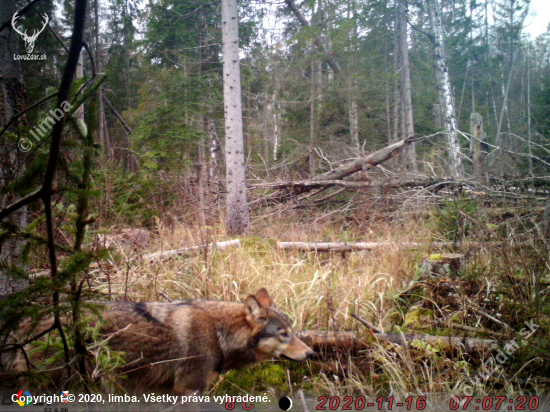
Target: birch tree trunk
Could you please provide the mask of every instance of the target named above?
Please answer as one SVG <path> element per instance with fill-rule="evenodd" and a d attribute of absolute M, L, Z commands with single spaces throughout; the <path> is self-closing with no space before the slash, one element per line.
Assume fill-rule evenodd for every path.
<path fill-rule="evenodd" d="M 279 147 L 281 139 L 280 126 L 280 109 L 278 101 L 279 89 L 279 84 L 277 79 L 275 86 L 275 90 L 272 97 L 273 102 L 270 106 L 269 112 L 273 123 L 273 130 L 272 139 L 273 143 L 272 152 L 272 157 L 273 161 L 277 162 L 278 158 Z"/>
<path fill-rule="evenodd" d="M 439 3 L 439 0 L 428 0 L 427 5 L 431 29 L 433 34 L 431 38 L 433 46 L 434 64 L 437 81 L 437 86 L 443 111 L 444 124 L 447 137 L 448 153 L 450 172 L 453 177 L 460 177 L 462 174 L 462 158 L 454 104 L 451 85 L 447 63 L 447 57 L 445 49 L 445 41 Z"/>
<path fill-rule="evenodd" d="M 84 49 L 83 48 L 80 52 L 75 75 L 76 79 L 78 80 L 82 79 L 84 75 L 83 58 Z M 75 115 L 75 116 L 80 122 L 84 122 L 84 105 L 81 105 L 81 106 L 77 108 Z"/>
<path fill-rule="evenodd" d="M 359 140 L 359 118 L 357 98 L 356 94 L 357 92 L 357 82 L 355 78 L 351 79 L 351 84 L 349 88 L 349 102 L 350 106 L 349 110 L 350 128 L 351 139 L 353 147 L 357 154 L 361 153 L 361 146 Z"/>
<path fill-rule="evenodd" d="M 208 121 L 208 132 L 210 140 L 209 150 L 210 156 L 209 178 L 214 186 L 215 187 L 215 191 L 217 194 L 217 189 L 219 185 L 218 166 L 218 154 L 220 143 L 217 134 L 215 125 L 214 120 L 210 119 Z"/>
<path fill-rule="evenodd" d="M 502 148 L 504 144 L 504 140 L 502 136 L 502 125 L 505 113 L 508 115 L 508 96 L 510 88 L 511 81 L 513 76 L 515 63 L 515 50 L 512 50 L 511 60 L 510 65 L 510 70 L 505 89 L 503 84 L 503 91 L 502 89 L 503 101 L 500 114 L 498 119 L 497 128 L 497 132 L 495 140 L 495 144 L 496 148 L 492 155 L 491 160 L 491 167 L 496 165 L 502 153 Z M 499 172 L 503 175 L 505 167 L 506 167 L 504 163 L 500 162 L 499 168 Z M 510 123 L 508 117 L 508 130 L 510 130 Z"/>
<path fill-rule="evenodd" d="M 357 154 L 359 155 L 361 150 L 359 139 L 359 118 L 357 96 L 358 91 L 356 73 L 355 71 L 358 66 L 356 49 L 358 41 L 356 1 L 355 0 L 351 0 L 348 9 L 348 16 L 353 18 L 354 25 L 351 32 L 351 36 L 350 47 L 352 52 L 351 55 L 351 68 L 352 66 L 351 78 L 348 84 L 349 117 L 350 125 L 351 142 Z"/>
<path fill-rule="evenodd" d="M 226 169 L 227 187 L 226 209 L 227 208 L 226 227 L 228 235 L 239 235 L 248 231 L 249 225 L 249 220 L 246 185 L 245 180 L 245 168 L 242 115 L 238 28 L 237 0 L 221 0 L 222 28 L 223 71 L 224 87 Z"/>
<path fill-rule="evenodd" d="M 411 83 L 407 34 L 406 9 L 405 0 L 400 0 L 398 7 L 398 32 L 400 55 L 400 59 L 402 64 L 401 73 L 401 97 L 404 128 L 404 134 L 401 138 L 407 138 L 415 135 L 413 117 L 411 91 Z M 407 169 L 416 172 L 417 168 L 416 163 L 416 153 L 415 144 L 413 141 L 406 149 L 406 153 Z"/>
<path fill-rule="evenodd" d="M 527 59 L 527 110 L 528 142 L 527 141 L 528 149 L 528 163 L 529 177 L 534 178 L 533 164 L 532 145 L 532 136 L 531 113 L 531 93 L 530 88 L 531 90 L 530 69 L 530 55 Z"/>

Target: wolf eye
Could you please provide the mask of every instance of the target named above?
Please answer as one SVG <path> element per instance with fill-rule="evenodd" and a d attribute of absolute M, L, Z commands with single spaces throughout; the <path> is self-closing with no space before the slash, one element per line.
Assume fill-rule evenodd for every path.
<path fill-rule="evenodd" d="M 288 338 L 290 336 L 288 332 L 284 331 L 280 333 L 280 336 L 284 338 Z"/>

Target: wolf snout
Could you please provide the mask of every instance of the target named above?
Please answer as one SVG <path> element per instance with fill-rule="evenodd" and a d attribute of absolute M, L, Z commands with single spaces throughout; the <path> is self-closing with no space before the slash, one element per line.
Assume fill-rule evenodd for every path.
<path fill-rule="evenodd" d="M 292 353 L 283 353 L 280 357 L 293 361 L 302 362 L 312 358 L 314 356 L 315 352 L 309 348 L 306 349 L 308 350 L 303 350 L 298 352 Z"/>
<path fill-rule="evenodd" d="M 312 351 L 308 351 L 302 354 L 296 359 L 294 360 L 302 361 L 309 360 L 307 359 L 312 359 L 315 353 L 315 352 L 311 350 Z"/>

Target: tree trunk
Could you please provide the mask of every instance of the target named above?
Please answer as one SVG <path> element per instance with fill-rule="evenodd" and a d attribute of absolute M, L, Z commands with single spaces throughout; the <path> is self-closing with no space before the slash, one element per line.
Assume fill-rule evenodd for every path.
<path fill-rule="evenodd" d="M 400 55 L 400 60 L 402 64 L 401 73 L 401 91 L 402 113 L 403 114 L 402 121 L 404 125 L 404 134 L 401 138 L 407 138 L 415 135 L 414 127 L 411 92 L 411 83 L 407 35 L 406 10 L 405 0 L 400 0 L 398 7 L 398 32 Z M 413 141 L 406 149 L 406 168 L 411 171 L 417 172 L 415 143 Z"/>
<path fill-rule="evenodd" d="M 348 252 L 366 250 L 372 251 L 386 248 L 403 249 L 420 249 L 428 247 L 433 248 L 465 248 L 469 249 L 480 248 L 492 246 L 502 246 L 505 242 L 492 241 L 482 242 L 433 242 L 429 243 L 421 242 L 403 242 L 399 243 L 391 242 L 359 242 L 355 243 L 339 242 L 277 242 L 277 248 L 283 250 L 293 250 L 323 252 Z"/>
<path fill-rule="evenodd" d="M 139 170 L 139 165 L 138 161 L 131 150 L 131 144 L 130 137 L 132 134 L 132 129 L 128 125 L 124 119 L 105 95 L 103 95 L 103 100 L 107 105 L 115 117 L 123 128 L 127 134 L 123 134 L 121 151 L 123 163 L 127 171 L 135 173 Z"/>
<path fill-rule="evenodd" d="M 198 210 L 199 223 L 201 227 L 205 227 L 207 223 L 206 218 L 206 209 L 205 194 L 206 190 L 205 177 L 205 169 L 204 142 L 202 137 L 198 142 L 198 159 L 197 178 Z M 201 118 L 201 126 L 205 125 Z"/>
<path fill-rule="evenodd" d="M 368 334 L 361 336 L 353 332 L 342 332 L 311 330 L 301 330 L 296 332 L 297 337 L 305 343 L 313 348 L 316 352 L 324 352 L 333 353 L 337 350 L 363 350 L 371 348 L 377 348 L 381 346 L 377 340 L 393 343 L 402 346 L 410 344 L 415 341 L 419 341 L 436 346 L 445 351 L 450 351 L 457 350 L 468 353 L 482 352 L 499 348 L 499 341 L 487 339 L 445 336 L 435 336 L 423 334 L 411 333 L 406 334 L 400 333 L 375 333 L 374 335 Z"/>
<path fill-rule="evenodd" d="M 241 235 L 249 230 L 249 220 L 245 174 L 245 167 L 242 118 L 240 70 L 239 58 L 238 17 L 236 0 L 222 0 L 221 6 L 222 16 L 222 31 L 223 65 L 225 119 L 225 136 L 227 191 L 227 197 L 226 201 L 227 213 L 226 227 L 228 235 Z"/>
<path fill-rule="evenodd" d="M 390 100 L 390 90 L 389 83 L 387 80 L 385 83 L 385 98 L 386 120 L 386 124 L 387 142 L 390 143 L 393 141 L 392 132 L 392 118 Z"/>
<path fill-rule="evenodd" d="M 220 250 L 224 250 L 235 247 L 240 248 L 241 244 L 239 239 L 234 239 L 236 240 L 232 240 L 214 243 L 174 250 L 156 252 L 142 255 L 141 258 L 146 261 L 151 260 L 160 260 L 167 259 L 173 257 L 191 256 L 195 254 L 195 255 L 205 251 Z"/>
<path fill-rule="evenodd" d="M 448 153 L 450 172 L 453 177 L 460 177 L 462 174 L 462 158 L 454 104 L 451 85 L 447 63 L 447 57 L 445 49 L 445 37 L 442 23 L 439 0 L 429 0 L 427 3 L 428 12 L 433 35 L 431 38 L 433 46 L 434 63 L 440 100 L 443 110 L 445 129 L 447 136 Z"/>
<path fill-rule="evenodd" d="M 344 177 L 362 170 L 364 171 L 374 167 L 396 156 L 405 147 L 414 141 L 414 137 L 410 137 L 399 141 L 374 152 L 363 158 L 360 158 L 348 163 L 341 167 L 317 176 L 312 179 L 313 181 L 334 180 L 340 179 Z"/>
<path fill-rule="evenodd" d="M 208 132 L 210 140 L 210 158 L 209 175 L 210 183 L 214 188 L 215 201 L 217 201 L 218 190 L 220 181 L 219 182 L 218 165 L 218 153 L 220 146 L 218 138 L 214 121 L 211 119 L 209 119 L 208 124 Z"/>
<path fill-rule="evenodd" d="M 13 116 L 22 111 L 24 107 L 25 86 L 23 82 L 21 67 L 19 61 L 13 59 L 13 55 L 18 53 L 18 45 L 19 37 L 8 28 L 0 31 L 0 130 L 11 120 Z M 24 171 L 24 161 L 17 144 L 18 133 L 17 122 L 14 122 L 6 131 L 7 135 L 2 136 L 0 143 L 0 187 L 4 188 L 18 178 Z M 10 240 L 0 244 L 0 263 L 11 265 L 18 265 L 20 250 L 23 244 L 18 240 Z M 0 295 L 6 295 L 24 289 L 29 283 L 25 280 L 17 280 L 4 274 L 3 270 L 0 270 Z M 1 0 L 0 5 L 0 22 L 10 21 L 16 9 L 14 0 Z M 27 228 L 27 207 L 25 206 L 10 217 L 11 222 L 21 229 Z M 0 200 L 0 209 L 11 203 L 13 199 L 7 192 Z M 11 134 L 13 138 L 6 138 Z"/>
<path fill-rule="evenodd" d="M 355 0 L 351 0 L 349 6 L 348 15 L 352 16 L 354 25 L 351 34 L 350 46 L 351 48 L 351 69 L 350 78 L 348 85 L 349 117 L 350 127 L 351 143 L 358 156 L 361 150 L 359 139 L 359 118 L 357 96 L 358 89 L 355 69 L 356 70 L 358 66 L 356 49 L 358 36 L 357 29 L 357 21 L 356 2 Z"/>
<path fill-rule="evenodd" d="M 110 159 L 112 155 L 110 144 L 106 131 L 105 112 L 104 104 L 102 94 L 103 86 L 100 86 L 98 90 L 98 115 L 97 119 L 98 123 L 98 138 L 99 142 L 102 146 L 103 153 Z M 102 69 L 101 54 L 101 46 L 99 38 L 99 0 L 94 0 L 94 28 L 95 50 L 95 68 L 97 73 L 101 73 Z"/>
<path fill-rule="evenodd" d="M 534 178 L 533 164 L 532 143 L 532 135 L 531 112 L 531 95 L 530 64 L 530 56 L 527 56 L 526 61 L 527 59 L 527 123 L 528 131 L 527 133 L 528 165 L 529 177 Z"/>
<path fill-rule="evenodd" d="M 311 88 L 310 111 L 310 136 L 309 159 L 309 176 L 313 177 L 316 172 L 315 152 L 318 129 L 318 92 L 319 94 L 317 77 L 319 76 L 317 61 L 315 60 L 311 62 Z"/>
<path fill-rule="evenodd" d="M 206 169 L 206 163 L 204 149 L 204 139 L 208 134 L 208 120 L 205 114 L 199 116 L 199 127 L 203 132 L 198 141 L 198 157 L 197 182 L 199 210 L 198 211 L 199 223 L 202 228 L 206 227 L 207 221 L 206 212 L 207 208 L 206 197 L 207 188 Z M 198 66 L 198 76 L 202 81 L 203 73 L 203 56 L 203 44 L 204 14 L 200 12 L 198 21 L 199 31 Z"/>
<path fill-rule="evenodd" d="M 483 117 L 478 113 L 471 113 L 470 120 L 471 146 L 470 145 L 473 158 L 474 170 L 474 174 L 477 181 L 482 182 L 483 180 L 482 157 L 481 148 L 481 143 L 485 141 L 485 133 L 483 127 Z"/>
<path fill-rule="evenodd" d="M 401 106 L 400 81 L 394 81 L 393 88 L 393 95 L 394 99 L 393 110 L 393 134 L 391 139 L 388 143 L 394 143 L 400 140 L 404 136 L 401 136 Z M 397 24 L 398 22 L 396 18 L 395 23 L 395 28 L 394 51 L 393 62 L 395 77 L 396 79 L 400 79 L 400 70 L 401 64 L 400 60 L 401 56 L 399 50 L 399 42 Z"/>
<path fill-rule="evenodd" d="M 275 80 L 274 89 L 272 97 L 272 104 L 269 105 L 270 110 L 268 110 L 271 116 L 273 123 L 273 133 L 272 138 L 273 142 L 272 153 L 272 158 L 275 163 L 278 159 L 278 155 L 279 147 L 281 141 L 280 118 L 280 107 L 279 102 L 280 80 L 278 76 L 275 76 Z"/>
<path fill-rule="evenodd" d="M 350 130 L 352 146 L 357 154 L 361 153 L 361 146 L 359 140 L 359 123 L 358 106 L 356 93 L 357 87 L 357 83 L 355 78 L 351 79 L 351 84 L 349 94 L 349 101 L 350 107 L 349 111 L 350 125 Z"/>
<path fill-rule="evenodd" d="M 491 166 L 496 165 L 502 152 L 502 148 L 504 145 L 504 140 L 502 137 L 502 125 L 505 113 L 508 115 L 508 96 L 510 88 L 511 80 L 513 75 L 515 63 L 516 60 L 514 51 L 512 51 L 510 66 L 510 70 L 508 78 L 506 85 L 502 92 L 503 96 L 503 101 L 499 118 L 497 120 L 497 132 L 495 140 L 495 145 L 496 147 L 494 153 L 492 153 L 491 162 L 490 161 Z M 498 168 L 500 173 L 504 174 L 505 164 L 501 162 Z M 508 118 L 508 130 L 510 130 L 510 124 Z"/>

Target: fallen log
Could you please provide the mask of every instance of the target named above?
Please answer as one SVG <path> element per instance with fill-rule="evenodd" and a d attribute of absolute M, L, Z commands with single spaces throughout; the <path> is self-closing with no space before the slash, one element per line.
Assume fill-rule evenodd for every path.
<path fill-rule="evenodd" d="M 288 182 L 269 184 L 260 184 L 248 187 L 257 188 L 272 187 L 282 191 L 288 188 L 293 189 L 291 194 L 287 193 L 282 195 L 276 194 L 269 195 L 269 199 L 262 199 L 274 202 L 280 202 L 292 199 L 299 195 L 308 192 L 317 188 L 329 187 L 337 185 L 349 188 L 366 187 L 363 183 L 354 184 L 354 182 L 341 180 L 344 178 L 359 171 L 366 171 L 398 155 L 402 149 L 419 138 L 416 136 L 410 136 L 372 153 L 365 157 L 354 160 L 341 167 L 319 175 L 308 181 Z"/>
<path fill-rule="evenodd" d="M 337 180 L 362 170 L 364 171 L 372 168 L 398 155 L 404 147 L 417 140 L 418 136 L 411 136 L 401 140 L 372 153 L 365 157 L 357 159 L 337 169 L 324 173 L 313 178 L 314 181 Z"/>
<path fill-rule="evenodd" d="M 234 247 L 242 247 L 239 239 L 232 240 L 196 246 L 181 249 L 165 251 L 161 251 L 142 255 L 141 258 L 145 260 L 160 260 L 174 257 L 189 256 L 205 251 L 220 250 L 225 250 Z M 34 280 L 39 277 L 48 276 L 51 274 L 50 270 L 42 270 L 40 271 L 36 271 L 29 273 L 29 279 Z M 99 265 L 96 263 L 92 263 L 88 269 L 98 269 Z M 107 266 L 112 267 L 111 263 L 106 263 Z M 133 261 L 136 258 L 132 258 Z"/>
<path fill-rule="evenodd" d="M 396 344 L 402 346 L 406 344 L 411 343 L 416 340 L 438 347 L 444 350 L 460 349 L 467 353 L 472 353 L 485 351 L 489 350 L 498 349 L 500 344 L 507 343 L 489 339 L 459 337 L 453 337 L 437 336 L 411 333 L 413 334 L 386 333 L 384 334 L 374 334 L 378 339 Z"/>
<path fill-rule="evenodd" d="M 392 247 L 402 249 L 413 249 L 422 248 L 427 246 L 431 248 L 457 248 L 461 247 L 470 248 L 478 248 L 491 246 L 502 245 L 507 241 L 494 241 L 480 242 L 466 241 L 464 242 L 433 242 L 429 243 L 423 242 L 405 242 L 401 243 L 389 242 L 360 242 L 356 243 L 338 242 L 277 242 L 278 249 L 285 250 L 297 250 L 323 252 L 345 252 L 363 250 L 369 250 L 371 251 L 379 249 Z"/>
<path fill-rule="evenodd" d="M 507 339 L 508 335 L 494 331 L 486 330 L 465 325 L 442 321 L 435 320 L 430 322 L 436 326 L 441 326 L 453 329 L 457 329 L 462 330 L 468 332 L 472 332 L 478 335 L 481 334 L 487 335 L 491 335 L 500 339 Z"/>
<path fill-rule="evenodd" d="M 372 349 L 385 342 L 396 344 L 400 346 L 409 345 L 415 341 L 423 342 L 432 346 L 436 346 L 444 351 L 461 350 L 466 353 L 473 353 L 496 349 L 501 345 L 506 344 L 506 341 L 500 342 L 495 340 L 463 337 L 450 337 L 411 333 L 410 334 L 390 333 L 376 333 L 362 337 L 355 333 L 351 332 L 342 332 L 311 330 L 302 330 L 296 332 L 297 337 L 316 351 L 337 350 L 357 350 Z"/>
<path fill-rule="evenodd" d="M 145 260 L 155 260 L 164 259 L 172 257 L 178 257 L 191 255 L 199 253 L 203 251 L 221 250 L 225 250 L 234 247 L 240 247 L 241 245 L 239 238 L 232 240 L 190 247 L 181 249 L 157 252 L 143 255 L 142 258 Z"/>
<path fill-rule="evenodd" d="M 311 180 L 287 181 L 256 183 L 248 185 L 248 189 L 265 189 L 304 188 L 312 189 L 325 187 L 340 186 L 346 188 L 397 188 L 410 187 L 449 186 L 463 185 L 467 183 L 444 179 L 412 180 L 407 181 L 392 179 L 394 180 L 380 180 L 358 181 L 337 179 L 331 180 L 317 180 L 315 178 Z"/>

